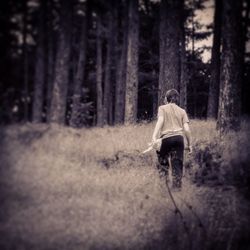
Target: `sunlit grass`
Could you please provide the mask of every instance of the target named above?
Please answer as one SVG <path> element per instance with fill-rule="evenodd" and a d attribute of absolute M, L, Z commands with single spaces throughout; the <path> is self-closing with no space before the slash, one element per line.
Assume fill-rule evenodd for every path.
<path fill-rule="evenodd" d="M 144 156 L 140 154 L 150 141 L 155 122 L 147 124 L 85 129 L 78 130 L 57 126 L 36 125 L 12 126 L 5 129 L 5 168 L 2 175 L 1 183 L 5 212 L 1 213 L 2 220 L 1 231 L 7 238 L 0 241 L 2 245 L 1 249 L 10 249 L 13 244 L 25 249 L 144 249 L 188 249 L 192 243 L 192 249 L 203 249 L 214 246 L 213 249 L 221 249 L 220 246 L 227 247 L 231 244 L 237 244 L 243 235 L 242 228 L 246 223 L 246 204 L 233 186 L 218 186 L 213 188 L 191 184 L 187 173 L 184 179 L 183 191 L 173 194 L 178 206 L 182 213 L 184 219 L 181 219 L 168 195 L 164 181 L 160 179 L 154 165 L 156 158 L 153 151 Z M 194 139 L 195 151 L 201 142 L 205 145 L 213 140 L 219 141 L 214 121 L 205 121 L 191 120 L 190 125 Z M 194 163 L 195 157 L 187 156 L 187 160 Z M 188 233 L 182 225 L 187 222 Z M 241 131 L 238 138 L 245 138 Z M 232 242 L 225 241 L 232 236 Z"/>

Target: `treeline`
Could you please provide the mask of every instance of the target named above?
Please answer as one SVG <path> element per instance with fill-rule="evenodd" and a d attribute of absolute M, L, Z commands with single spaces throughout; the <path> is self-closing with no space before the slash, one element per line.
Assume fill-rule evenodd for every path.
<path fill-rule="evenodd" d="M 163 0 L 159 1 L 141 0 L 84 0 L 59 0 L 9 0 L 0 3 L 1 20 L 0 47 L 1 54 L 0 85 L 1 123 L 28 121 L 36 123 L 51 122 L 78 127 L 89 125 L 96 125 L 100 126 L 134 122 L 141 119 L 150 119 L 156 115 L 158 105 L 163 103 L 164 94 L 167 89 L 175 88 L 180 91 L 180 106 L 186 109 L 191 117 L 216 118 L 220 128 L 238 128 L 241 113 L 249 114 L 250 110 L 247 106 L 247 97 L 250 92 L 249 81 L 249 56 L 246 52 L 246 45 L 249 39 L 249 1 L 215 0 L 215 11 L 213 23 L 207 25 L 206 29 L 196 20 L 197 11 L 205 8 L 206 0 Z M 213 33 L 213 48 L 195 46 L 198 41 L 208 38 Z M 202 57 L 203 51 L 211 49 L 211 62 L 203 62 Z"/>

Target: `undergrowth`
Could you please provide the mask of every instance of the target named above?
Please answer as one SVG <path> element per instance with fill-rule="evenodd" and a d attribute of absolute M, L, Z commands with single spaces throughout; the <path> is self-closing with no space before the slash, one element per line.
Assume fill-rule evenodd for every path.
<path fill-rule="evenodd" d="M 192 178 L 192 181 L 200 185 L 232 185 L 240 189 L 247 197 L 249 200 L 249 189 L 248 184 L 250 181 L 250 158 L 249 154 L 250 150 L 250 144 L 249 140 L 250 136 L 249 127 L 246 123 L 244 123 L 240 132 L 231 132 L 226 135 L 221 135 L 217 134 L 208 140 L 201 139 L 196 141 L 194 144 L 194 151 L 187 162 L 187 168 L 191 168 L 190 174 Z"/>
<path fill-rule="evenodd" d="M 36 125 L 29 124 L 9 126 L 1 130 L 2 146 L 0 150 L 2 162 L 0 184 L 1 191 L 0 196 L 2 207 L 0 214 L 0 249 L 145 249 L 248 249 L 249 245 L 248 237 L 249 233 L 248 223 L 249 201 L 242 194 L 247 194 L 247 182 L 249 178 L 249 159 L 248 124 L 244 123 L 241 131 L 221 137 L 217 134 L 214 122 L 192 120 L 190 124 L 193 136 L 194 153 L 185 156 L 185 174 L 182 191 L 172 194 L 176 207 L 168 193 L 164 179 L 160 178 L 155 167 L 156 159 L 155 153 L 141 154 L 151 139 L 154 123 L 111 127 L 83 129 L 75 129 L 58 126 Z"/>

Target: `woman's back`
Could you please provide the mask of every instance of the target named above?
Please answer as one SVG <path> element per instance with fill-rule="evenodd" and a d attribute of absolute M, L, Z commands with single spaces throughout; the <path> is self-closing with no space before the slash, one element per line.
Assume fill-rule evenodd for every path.
<path fill-rule="evenodd" d="M 185 110 L 181 108 L 174 103 L 168 103 L 168 104 L 160 106 L 158 110 L 158 117 L 163 115 L 164 121 L 163 125 L 161 129 L 161 134 L 160 136 L 168 137 L 178 135 L 183 135 L 183 124 L 189 121 Z"/>

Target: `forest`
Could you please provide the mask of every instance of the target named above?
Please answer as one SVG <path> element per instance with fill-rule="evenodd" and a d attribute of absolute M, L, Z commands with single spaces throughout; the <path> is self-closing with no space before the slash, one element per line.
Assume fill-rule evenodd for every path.
<path fill-rule="evenodd" d="M 70 250 L 125 250 L 250 250 L 250 245 L 250 155 L 250 107 L 248 99 L 250 92 L 250 1 L 244 0 L 14 0 L 0 1 L 0 221 L 0 250 Z M 180 93 L 179 106 L 187 111 L 192 140 L 190 145 L 187 136 L 183 140 L 183 160 L 180 173 L 181 187 L 177 191 L 173 187 L 175 154 L 169 156 L 169 176 L 162 176 L 159 170 L 158 158 L 152 142 L 152 135 L 157 123 L 158 106 L 164 103 L 166 91 L 173 88 Z"/>
<path fill-rule="evenodd" d="M 247 46 L 249 39 L 249 1 L 225 1 L 224 12 L 221 1 L 196 0 L 164 1 L 136 0 L 132 1 L 112 0 L 107 1 L 89 0 L 84 1 L 22 0 L 17 1 L 2 1 L 1 6 L 1 47 L 0 99 L 1 107 L 0 118 L 2 125 L 22 122 L 66 124 L 73 127 L 113 125 L 153 119 L 156 115 L 158 105 L 162 104 L 166 89 L 175 88 L 180 92 L 180 106 L 186 109 L 191 118 L 218 119 L 218 124 L 225 124 L 230 128 L 235 126 L 241 115 L 249 115 L 250 111 L 247 101 L 250 92 L 249 81 L 249 52 Z M 215 10 L 211 21 L 204 24 L 197 17 L 198 13 L 209 8 Z M 210 38 L 212 43 L 199 45 Z M 204 61 L 204 53 L 209 54 L 208 59 Z"/>

